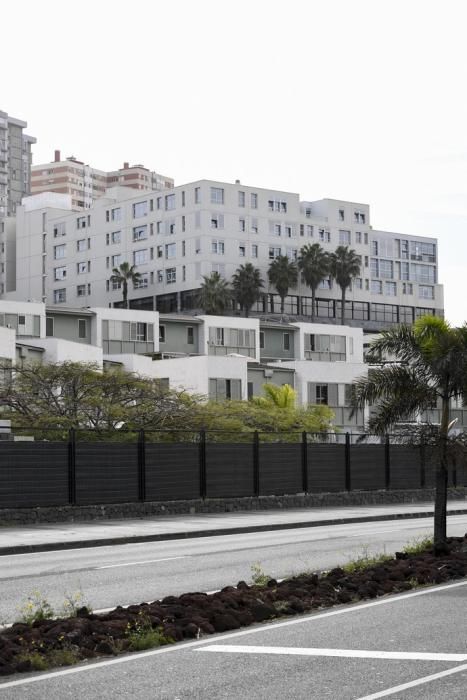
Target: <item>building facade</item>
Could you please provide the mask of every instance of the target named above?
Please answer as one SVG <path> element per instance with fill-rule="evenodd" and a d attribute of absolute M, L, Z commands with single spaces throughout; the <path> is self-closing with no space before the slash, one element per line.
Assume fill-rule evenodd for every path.
<path fill-rule="evenodd" d="M 126 161 L 120 170 L 107 172 L 90 166 L 72 156 L 62 161 L 60 151 L 56 150 L 53 163 L 34 165 L 31 172 L 31 191 L 33 195 L 45 192 L 53 192 L 70 195 L 72 208 L 78 210 L 89 209 L 95 200 L 104 195 L 107 188 L 119 185 L 137 190 L 148 191 L 167 189 L 173 187 L 174 183 L 173 179 L 150 170 L 141 165 L 131 165 Z"/>
<path fill-rule="evenodd" d="M 27 126 L 26 122 L 10 116 L 6 112 L 0 111 L 0 221 L 7 217 L 16 215 L 16 207 L 20 205 L 23 197 L 31 193 L 31 168 L 32 158 L 31 145 L 36 143 L 36 139 L 23 133 Z"/>

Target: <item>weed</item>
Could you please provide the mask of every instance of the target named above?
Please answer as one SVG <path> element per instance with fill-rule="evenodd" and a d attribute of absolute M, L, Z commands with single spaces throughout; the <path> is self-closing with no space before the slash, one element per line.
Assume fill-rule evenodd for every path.
<path fill-rule="evenodd" d="M 416 555 L 424 553 L 428 550 L 433 547 L 433 539 L 429 537 L 419 537 L 412 540 L 403 548 L 403 552 L 409 555 Z"/>
<path fill-rule="evenodd" d="M 25 604 L 18 609 L 21 616 L 19 621 L 24 623 L 30 625 L 37 621 L 54 618 L 54 613 L 53 609 L 47 600 L 41 596 L 40 591 L 34 591 L 28 598 Z"/>
<path fill-rule="evenodd" d="M 74 664 L 79 661 L 79 656 L 78 652 L 73 649 L 65 648 L 63 649 L 59 649 L 51 650 L 47 655 L 47 660 L 49 660 L 51 666 L 69 666 Z"/>
<path fill-rule="evenodd" d="M 360 572 L 368 568 L 393 560 L 393 556 L 389 555 L 384 552 L 371 555 L 370 556 L 368 547 L 363 547 L 363 551 L 362 556 L 350 561 L 341 568 L 348 574 L 352 574 Z"/>
<path fill-rule="evenodd" d="M 272 577 L 264 572 L 259 561 L 251 566 L 252 581 L 255 586 L 261 587 L 265 587 L 271 578 Z"/>
<path fill-rule="evenodd" d="M 174 643 L 174 639 L 166 635 L 162 627 L 153 628 L 151 621 L 144 613 L 139 613 L 138 619 L 127 625 L 126 635 L 129 641 L 129 649 L 132 651 L 142 651 L 150 648 L 164 645 Z"/>
<path fill-rule="evenodd" d="M 85 608 L 89 612 L 87 613 L 92 613 L 92 608 L 86 600 L 82 591 L 80 590 L 70 594 L 65 593 L 65 601 L 62 608 L 62 612 L 64 617 L 77 617 L 78 610 Z"/>
<path fill-rule="evenodd" d="M 16 660 L 19 662 L 29 662 L 33 670 L 39 671 L 43 671 L 49 669 L 49 662 L 46 657 L 42 654 L 36 651 L 30 652 L 25 652 L 17 656 Z"/>

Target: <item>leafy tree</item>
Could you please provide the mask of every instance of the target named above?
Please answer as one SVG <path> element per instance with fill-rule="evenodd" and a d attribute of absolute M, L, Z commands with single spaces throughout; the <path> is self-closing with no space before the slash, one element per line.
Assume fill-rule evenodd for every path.
<path fill-rule="evenodd" d="M 130 281 L 134 284 L 140 281 L 141 277 L 140 273 L 136 271 L 135 266 L 131 265 L 127 262 L 122 262 L 118 268 L 116 267 L 112 269 L 111 281 L 123 286 L 122 287 L 123 304 L 126 309 L 128 305 L 127 299 L 128 297 L 128 282 Z"/>
<path fill-rule="evenodd" d="M 346 290 L 350 287 L 352 280 L 360 274 L 361 264 L 361 257 L 355 251 L 347 246 L 339 246 L 330 256 L 330 274 L 334 278 L 341 289 L 341 324 L 344 325 L 345 313 L 345 306 Z"/>
<path fill-rule="evenodd" d="M 293 409 L 295 406 L 297 393 L 291 386 L 287 384 L 280 386 L 270 383 L 263 384 L 264 397 L 254 397 L 253 400 L 257 405 L 266 407 L 271 406 L 286 409 Z"/>
<path fill-rule="evenodd" d="M 268 273 L 269 282 L 276 288 L 281 300 L 281 314 L 284 314 L 284 300 L 288 293 L 290 287 L 294 287 L 297 285 L 298 277 L 298 273 L 297 264 L 291 260 L 286 256 L 281 255 L 274 259 L 269 266 Z"/>
<path fill-rule="evenodd" d="M 448 458 L 451 400 L 458 398 L 467 401 L 467 324 L 460 328 L 453 328 L 445 320 L 432 316 L 425 316 L 416 321 L 413 327 L 401 326 L 384 332 L 371 344 L 368 359 L 379 363 L 381 357 L 390 356 L 394 361 L 370 370 L 368 377 L 354 383 L 353 408 L 362 408 L 366 404 L 375 405 L 376 413 L 369 419 L 369 430 L 382 435 L 392 429 L 396 423 L 410 416 L 431 408 L 439 399 L 441 403 L 441 422 L 435 434 L 433 453 L 436 459 L 436 485 L 434 531 L 435 548 L 439 552 L 444 551 L 446 540 L 446 521 Z"/>
<path fill-rule="evenodd" d="M 260 298 L 261 290 L 263 283 L 259 269 L 254 267 L 251 263 L 247 263 L 238 267 L 232 278 L 232 285 L 235 298 L 244 311 L 245 318 L 249 316 L 249 312 L 256 301 Z"/>
<path fill-rule="evenodd" d="M 201 284 L 198 296 L 198 300 L 200 305 L 206 314 L 215 315 L 223 315 L 231 300 L 231 291 L 227 282 L 218 272 L 212 272 L 210 276 L 205 275 Z"/>
<path fill-rule="evenodd" d="M 301 279 L 311 290 L 312 305 L 311 314 L 311 321 L 315 322 L 316 304 L 316 291 L 319 285 L 326 277 L 330 271 L 329 267 L 330 263 L 329 255 L 318 242 L 313 244 L 307 244 L 301 248 L 298 259 L 298 266 L 301 272 Z"/>

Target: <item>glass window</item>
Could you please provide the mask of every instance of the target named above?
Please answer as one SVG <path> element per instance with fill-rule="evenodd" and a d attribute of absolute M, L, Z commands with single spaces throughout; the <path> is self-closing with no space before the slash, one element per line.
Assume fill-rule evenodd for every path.
<path fill-rule="evenodd" d="M 432 286 L 423 285 L 419 285 L 419 297 L 422 298 L 430 299 L 434 299 L 434 287 Z"/>
<path fill-rule="evenodd" d="M 144 273 L 140 275 L 140 276 L 133 284 L 134 289 L 138 289 L 147 288 L 149 284 L 149 278 L 148 273 Z"/>
<path fill-rule="evenodd" d="M 86 226 L 86 217 L 84 216 L 82 216 L 77 218 L 77 228 L 80 229 L 85 228 Z"/>
<path fill-rule="evenodd" d="M 82 252 L 87 250 L 87 240 L 85 239 L 81 239 L 77 241 L 77 252 Z"/>
<path fill-rule="evenodd" d="M 372 278 L 371 283 L 371 292 L 375 294 L 382 294 L 382 281 L 378 280 L 373 280 Z"/>
<path fill-rule="evenodd" d="M 86 285 L 84 284 L 80 284 L 82 285 L 77 285 L 77 295 L 78 297 L 82 297 L 86 296 Z"/>
<path fill-rule="evenodd" d="M 269 259 L 274 259 L 280 256 L 281 254 L 281 248 L 271 247 L 269 247 Z"/>
<path fill-rule="evenodd" d="M 251 193 L 250 196 L 250 204 L 251 208 L 256 209 L 257 209 L 258 205 L 258 197 L 257 193 Z"/>
<path fill-rule="evenodd" d="M 386 280 L 385 285 L 385 294 L 388 296 L 396 296 L 397 292 L 397 287 L 396 282 L 387 282 Z"/>
<path fill-rule="evenodd" d="M 190 345 L 194 344 L 194 328 L 190 326 L 188 326 L 187 329 L 187 344 L 191 344 Z"/>
<path fill-rule="evenodd" d="M 339 230 L 339 244 L 342 245 L 350 245 L 351 243 L 351 232 L 347 230 Z"/>
<path fill-rule="evenodd" d="M 290 350 L 290 334 L 288 333 L 283 333 L 283 349 L 286 350 Z"/>
<path fill-rule="evenodd" d="M 115 231 L 111 233 L 111 240 L 112 244 L 116 244 L 121 243 L 121 231 Z"/>
<path fill-rule="evenodd" d="M 60 237 L 66 235 L 66 223 L 64 222 L 59 222 L 54 225 L 53 230 L 54 237 Z"/>
<path fill-rule="evenodd" d="M 62 280 L 66 278 L 67 270 L 66 266 L 61 266 L 63 267 L 58 267 L 54 269 L 54 280 Z"/>
<path fill-rule="evenodd" d="M 147 216 L 148 212 L 148 202 L 146 201 L 142 201 L 144 202 L 133 203 L 133 218 L 139 218 L 145 216 Z"/>
<path fill-rule="evenodd" d="M 170 211 L 175 209 L 175 194 L 165 195 L 165 210 Z"/>
<path fill-rule="evenodd" d="M 143 226 L 134 227 L 133 230 L 133 241 L 137 241 L 147 239 L 148 237 L 147 225 L 141 225 Z"/>
<path fill-rule="evenodd" d="M 224 190 L 223 188 L 211 187 L 211 203 L 218 204 L 224 204 Z"/>
<path fill-rule="evenodd" d="M 201 203 L 201 188 L 199 187 L 195 187 L 194 192 L 195 203 Z"/>
<path fill-rule="evenodd" d="M 84 319 L 78 319 L 78 337 L 81 338 L 86 338 L 86 320 Z"/>
<path fill-rule="evenodd" d="M 86 261 L 82 261 L 77 263 L 77 274 L 82 274 L 87 272 L 88 270 L 88 265 Z"/>
<path fill-rule="evenodd" d="M 62 244 L 60 245 L 54 246 L 54 259 L 60 259 L 66 257 L 66 244 Z"/>
<path fill-rule="evenodd" d="M 316 387 L 316 404 L 323 405 L 327 405 L 328 403 L 328 385 L 321 385 L 317 384 Z"/>
<path fill-rule="evenodd" d="M 176 268 L 167 268 L 166 271 L 166 283 L 168 284 L 175 283 L 176 281 Z"/>
<path fill-rule="evenodd" d="M 114 221 L 121 221 L 122 217 L 122 211 L 120 207 L 111 210 L 111 220 Z"/>
<path fill-rule="evenodd" d="M 136 265 L 140 265 L 145 263 L 148 262 L 148 249 L 141 249 L 133 252 L 133 264 Z"/>
<path fill-rule="evenodd" d="M 245 199 L 246 199 L 244 191 L 239 191 L 238 194 L 238 206 L 241 207 L 245 207 Z"/>
<path fill-rule="evenodd" d="M 244 232 L 245 232 L 246 228 L 246 220 L 243 218 L 239 218 L 239 231 Z"/>
<path fill-rule="evenodd" d="M 258 245 L 252 245 L 251 248 L 251 253 L 252 257 L 257 258 L 258 256 Z"/>
<path fill-rule="evenodd" d="M 66 288 L 62 288 L 60 289 L 55 289 L 53 293 L 54 303 L 65 303 L 66 301 Z"/>
<path fill-rule="evenodd" d="M 53 337 L 54 335 L 54 318 L 52 317 L 46 317 L 46 336 L 49 337 Z"/>
<path fill-rule="evenodd" d="M 394 277 L 393 270 L 393 260 L 379 259 L 379 269 L 380 277 L 385 279 L 390 278 L 390 279 Z"/>
<path fill-rule="evenodd" d="M 160 325 L 159 328 L 159 342 L 161 343 L 165 343 L 166 335 L 166 328 L 164 325 Z"/>
<path fill-rule="evenodd" d="M 378 241 L 372 240 L 371 243 L 371 254 L 377 256 L 378 254 Z"/>
<path fill-rule="evenodd" d="M 245 257 L 246 253 L 246 248 L 245 244 L 240 244 L 239 247 L 239 256 L 241 257 Z"/>
<path fill-rule="evenodd" d="M 112 267 L 119 267 L 123 261 L 122 255 L 120 254 L 116 254 L 118 255 L 113 255 L 111 259 L 112 261 Z"/>
<path fill-rule="evenodd" d="M 170 259 L 176 257 L 176 243 L 165 244 L 165 255 L 166 259 Z"/>

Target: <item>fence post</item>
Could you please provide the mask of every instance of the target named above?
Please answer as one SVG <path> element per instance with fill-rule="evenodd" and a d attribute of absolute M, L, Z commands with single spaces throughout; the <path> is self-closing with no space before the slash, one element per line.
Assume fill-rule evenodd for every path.
<path fill-rule="evenodd" d="M 260 483 L 259 460 L 259 435 L 258 431 L 254 431 L 253 438 L 253 484 L 254 496 L 257 497 L 260 495 Z"/>
<path fill-rule="evenodd" d="M 205 499 L 207 494 L 206 469 L 206 432 L 204 429 L 200 431 L 199 438 L 199 482 L 200 498 Z"/>
<path fill-rule="evenodd" d="M 390 452 L 390 436 L 386 434 L 385 445 L 385 489 L 388 490 L 390 489 L 391 475 Z"/>
<path fill-rule="evenodd" d="M 76 505 L 76 433 L 74 428 L 70 428 L 68 435 L 68 503 L 71 505 Z"/>
<path fill-rule="evenodd" d="M 144 502 L 146 494 L 146 478 L 145 469 L 146 465 L 145 456 L 145 433 L 144 429 L 140 429 L 138 436 L 137 450 L 138 460 L 138 497 L 139 501 Z"/>
<path fill-rule="evenodd" d="M 351 466 L 350 443 L 350 434 L 347 432 L 345 435 L 345 487 L 346 491 L 351 491 Z"/>
<path fill-rule="evenodd" d="M 304 493 L 308 493 L 308 458 L 307 437 L 307 433 L 305 430 L 302 434 L 302 489 Z"/>
<path fill-rule="evenodd" d="M 420 488 L 426 488 L 426 448 L 425 443 L 421 442 L 420 447 Z"/>

